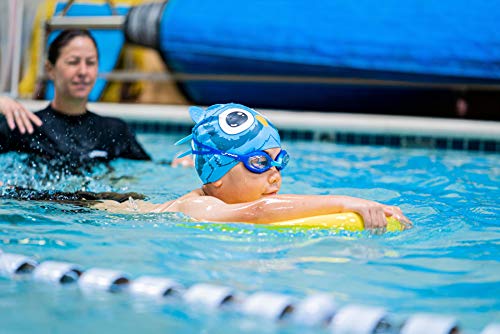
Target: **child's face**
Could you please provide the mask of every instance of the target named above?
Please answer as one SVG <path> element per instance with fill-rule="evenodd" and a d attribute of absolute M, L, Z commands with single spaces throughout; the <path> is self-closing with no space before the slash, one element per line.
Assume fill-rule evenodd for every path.
<path fill-rule="evenodd" d="M 222 184 L 218 197 L 226 203 L 241 203 L 254 201 L 264 197 L 276 195 L 280 189 L 281 185 L 281 176 L 279 171 L 274 167 L 261 174 L 254 173 L 247 170 L 243 163 L 240 162 L 221 178 Z M 274 160 L 281 150 L 280 148 L 275 148 L 271 149 L 265 150 Z"/>

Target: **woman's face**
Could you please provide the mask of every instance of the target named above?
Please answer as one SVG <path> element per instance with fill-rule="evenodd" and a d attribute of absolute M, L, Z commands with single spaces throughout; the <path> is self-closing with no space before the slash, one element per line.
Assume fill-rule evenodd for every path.
<path fill-rule="evenodd" d="M 55 65 L 49 63 L 47 69 L 49 77 L 53 80 L 55 89 L 55 97 L 60 98 L 78 100 L 82 99 L 86 100 L 89 94 L 92 89 L 96 79 L 98 70 L 98 55 L 94 44 L 90 38 L 83 36 L 79 36 L 74 38 L 66 45 L 60 49 L 59 57 L 57 59 Z"/>

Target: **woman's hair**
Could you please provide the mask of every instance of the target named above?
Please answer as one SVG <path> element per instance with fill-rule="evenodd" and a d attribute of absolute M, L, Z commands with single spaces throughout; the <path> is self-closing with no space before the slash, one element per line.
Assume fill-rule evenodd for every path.
<path fill-rule="evenodd" d="M 98 53 L 97 43 L 91 34 L 88 30 L 63 30 L 53 41 L 50 45 L 48 51 L 48 55 L 47 57 L 49 62 L 54 66 L 60 55 L 60 50 L 68 44 L 72 40 L 77 37 L 86 37 L 90 38 L 94 45 L 96 49 L 97 53 Z"/>

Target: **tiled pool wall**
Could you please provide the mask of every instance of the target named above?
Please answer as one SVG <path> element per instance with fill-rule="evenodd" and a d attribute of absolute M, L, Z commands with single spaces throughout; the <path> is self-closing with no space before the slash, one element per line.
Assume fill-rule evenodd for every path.
<path fill-rule="evenodd" d="M 288 129 L 279 129 L 282 140 L 296 140 L 329 142 L 342 144 L 369 145 L 408 148 L 419 148 L 472 151 L 500 153 L 500 140 L 465 138 L 448 138 L 437 135 L 433 136 L 371 134 L 356 133 L 348 131 L 339 131 L 337 130 L 327 131 L 323 129 L 318 131 L 310 130 Z M 129 124 L 136 133 L 164 133 L 184 135 L 189 134 L 193 125 L 175 123 L 163 122 L 130 121 Z"/>

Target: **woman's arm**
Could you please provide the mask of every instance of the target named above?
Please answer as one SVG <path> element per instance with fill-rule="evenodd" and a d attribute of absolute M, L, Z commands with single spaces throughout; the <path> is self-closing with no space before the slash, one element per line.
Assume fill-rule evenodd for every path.
<path fill-rule="evenodd" d="M 262 224 L 320 215 L 345 212 L 356 212 L 362 216 L 367 228 L 385 227 L 387 225 L 386 216 L 392 216 L 406 224 L 411 224 L 398 207 L 388 206 L 372 201 L 347 196 L 295 195 L 279 195 L 261 199 L 253 202 L 236 204 L 227 204 L 214 197 L 208 196 L 186 196 L 171 202 L 156 211 L 174 211 L 181 212 L 198 220 L 222 222 L 244 222 Z"/>
<path fill-rule="evenodd" d="M 113 200 L 99 200 L 99 203 L 93 204 L 92 208 L 103 210 L 114 213 L 142 213 L 155 212 L 155 209 L 160 205 L 141 200 L 137 200 L 130 198 L 128 200 L 120 203 L 120 202 Z"/>

